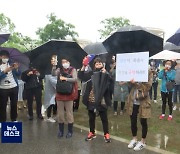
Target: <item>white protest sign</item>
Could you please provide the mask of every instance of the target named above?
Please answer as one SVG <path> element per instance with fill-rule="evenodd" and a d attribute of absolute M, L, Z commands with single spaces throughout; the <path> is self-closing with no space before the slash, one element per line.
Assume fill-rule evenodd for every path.
<path fill-rule="evenodd" d="M 134 53 L 129 53 L 117 54 L 116 57 L 116 81 L 129 81 L 133 79 L 137 82 L 148 82 L 148 66 L 149 56 L 149 52 L 138 52 Z"/>

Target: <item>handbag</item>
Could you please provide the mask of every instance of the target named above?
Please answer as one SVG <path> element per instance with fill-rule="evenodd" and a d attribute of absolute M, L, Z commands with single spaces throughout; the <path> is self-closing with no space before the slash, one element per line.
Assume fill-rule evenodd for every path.
<path fill-rule="evenodd" d="M 166 87 L 167 91 L 172 91 L 174 89 L 175 85 L 175 81 L 173 80 L 168 81 L 167 78 L 167 76 L 165 72 L 164 73 L 166 81 Z"/>
<path fill-rule="evenodd" d="M 60 78 L 60 74 L 59 73 L 57 82 L 56 87 L 56 92 L 64 95 L 70 95 L 72 93 L 73 89 L 74 83 L 66 81 L 62 81 L 58 78 Z M 62 76 L 69 78 L 72 78 L 72 74 L 71 76 L 70 74 L 73 68 L 69 69 L 68 73 L 61 71 L 62 73 L 61 72 Z"/>

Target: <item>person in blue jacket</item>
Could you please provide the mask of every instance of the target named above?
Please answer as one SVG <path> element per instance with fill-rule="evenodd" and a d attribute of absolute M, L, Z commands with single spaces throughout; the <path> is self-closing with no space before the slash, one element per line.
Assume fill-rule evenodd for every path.
<path fill-rule="evenodd" d="M 16 121 L 17 119 L 17 110 L 18 92 L 18 82 L 17 77 L 21 74 L 19 70 L 18 71 L 19 64 L 17 63 L 10 63 L 9 56 L 9 52 L 5 50 L 1 50 L 0 53 L 0 61 L 1 59 L 0 66 L 0 123 L 6 121 L 6 110 L 8 99 L 10 99 L 10 106 L 11 108 L 10 113 L 10 117 L 11 121 Z"/>
<path fill-rule="evenodd" d="M 167 81 L 173 81 L 175 80 L 175 76 L 176 74 L 175 70 L 172 69 L 173 62 L 171 60 L 167 60 L 163 62 L 164 67 L 165 68 L 161 70 L 158 75 L 159 79 L 163 80 L 162 81 L 161 86 L 160 90 L 161 89 L 162 105 L 162 113 L 159 118 L 160 119 L 164 119 L 165 115 L 166 105 L 167 100 L 168 100 L 169 112 L 168 120 L 171 121 L 172 119 L 172 110 L 173 106 L 172 99 L 172 94 L 174 90 L 175 89 L 169 90 L 168 90 L 166 85 Z"/>

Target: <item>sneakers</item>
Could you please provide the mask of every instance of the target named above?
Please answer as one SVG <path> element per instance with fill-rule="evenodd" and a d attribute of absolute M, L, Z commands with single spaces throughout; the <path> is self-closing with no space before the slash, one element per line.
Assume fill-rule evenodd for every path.
<path fill-rule="evenodd" d="M 154 100 L 154 103 L 157 103 L 157 100 Z"/>
<path fill-rule="evenodd" d="M 160 120 L 164 119 L 165 115 L 162 114 L 162 116 L 161 114 L 159 118 Z"/>
<path fill-rule="evenodd" d="M 123 111 L 121 109 L 120 114 L 121 115 L 123 115 Z"/>
<path fill-rule="evenodd" d="M 146 144 L 140 141 L 139 141 L 135 147 L 134 148 L 135 151 L 139 151 L 146 147 Z"/>
<path fill-rule="evenodd" d="M 114 116 L 117 116 L 118 115 L 117 112 L 114 112 Z"/>
<path fill-rule="evenodd" d="M 133 148 L 136 146 L 137 142 L 138 141 L 134 139 L 132 140 L 131 140 L 128 146 L 128 148 L 132 149 Z"/>
<path fill-rule="evenodd" d="M 86 139 L 84 140 L 87 141 L 88 141 L 96 138 L 96 134 L 95 133 L 89 132 L 89 133 Z"/>
<path fill-rule="evenodd" d="M 174 111 L 177 110 L 177 106 L 175 105 L 173 108 Z"/>
<path fill-rule="evenodd" d="M 51 117 L 49 118 L 45 121 L 55 123 L 56 121 L 52 118 Z"/>
<path fill-rule="evenodd" d="M 104 139 L 106 143 L 110 143 L 111 141 L 109 133 L 107 133 L 104 135 Z"/>
<path fill-rule="evenodd" d="M 169 115 L 167 120 L 170 121 L 172 120 L 172 115 Z"/>

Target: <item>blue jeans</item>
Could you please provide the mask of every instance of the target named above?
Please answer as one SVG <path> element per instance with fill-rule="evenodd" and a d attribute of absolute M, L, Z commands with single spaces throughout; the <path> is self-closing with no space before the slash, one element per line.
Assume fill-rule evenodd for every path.
<path fill-rule="evenodd" d="M 173 94 L 173 103 L 177 103 L 177 95 L 179 97 L 179 101 L 178 101 L 180 104 L 180 85 L 175 85 L 175 86 Z"/>

